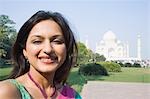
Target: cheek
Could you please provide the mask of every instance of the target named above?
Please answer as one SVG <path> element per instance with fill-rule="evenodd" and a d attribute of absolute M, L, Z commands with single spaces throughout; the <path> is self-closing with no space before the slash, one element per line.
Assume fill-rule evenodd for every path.
<path fill-rule="evenodd" d="M 62 47 L 57 49 L 57 51 L 60 57 L 64 60 L 66 59 L 66 48 L 67 47 L 63 46 Z"/>
<path fill-rule="evenodd" d="M 27 46 L 26 49 L 29 57 L 30 56 L 34 56 L 38 55 L 38 54 L 40 51 L 39 47 L 33 46 Z"/>
<path fill-rule="evenodd" d="M 61 52 L 64 59 L 65 57 L 66 59 L 66 47 L 64 47 Z"/>

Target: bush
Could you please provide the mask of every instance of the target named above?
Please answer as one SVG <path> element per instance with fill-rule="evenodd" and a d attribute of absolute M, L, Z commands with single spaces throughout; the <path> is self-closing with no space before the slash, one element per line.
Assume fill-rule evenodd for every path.
<path fill-rule="evenodd" d="M 142 66 L 138 63 L 134 63 L 133 66 L 134 67 L 140 67 Z"/>
<path fill-rule="evenodd" d="M 81 66 L 80 66 L 79 70 L 79 74 L 81 74 L 85 76 L 98 75 L 103 75 L 107 76 L 108 75 L 107 71 L 104 67 L 99 64 L 93 63 L 87 63 L 89 64 L 85 64 Z"/>
<path fill-rule="evenodd" d="M 125 62 L 124 67 L 132 67 L 132 64 L 130 63 L 126 63 Z"/>
<path fill-rule="evenodd" d="M 117 63 L 122 67 L 124 67 L 124 64 L 121 62 Z"/>
<path fill-rule="evenodd" d="M 3 67 L 5 64 L 6 63 L 4 59 L 0 58 L 0 67 Z"/>
<path fill-rule="evenodd" d="M 11 67 L 12 65 L 12 61 L 11 60 L 7 60 L 2 58 L 0 58 L 0 68 L 2 68 Z"/>
<path fill-rule="evenodd" d="M 105 69 L 109 72 L 121 72 L 121 67 L 118 63 L 112 62 L 101 62 L 97 63 L 100 64 L 105 68 L 107 68 Z"/>

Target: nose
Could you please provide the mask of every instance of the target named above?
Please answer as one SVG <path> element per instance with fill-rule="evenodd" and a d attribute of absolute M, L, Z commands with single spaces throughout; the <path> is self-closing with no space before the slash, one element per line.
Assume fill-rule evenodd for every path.
<path fill-rule="evenodd" d="M 44 44 L 43 51 L 44 49 L 44 52 L 48 54 L 52 52 L 53 48 L 52 43 L 51 45 L 50 41 L 46 41 Z"/>

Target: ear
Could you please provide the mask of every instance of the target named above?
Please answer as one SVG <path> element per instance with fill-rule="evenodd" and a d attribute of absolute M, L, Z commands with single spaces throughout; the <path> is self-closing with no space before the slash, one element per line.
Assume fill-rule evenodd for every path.
<path fill-rule="evenodd" d="M 23 49 L 23 54 L 26 59 L 27 59 L 27 53 L 25 49 Z"/>

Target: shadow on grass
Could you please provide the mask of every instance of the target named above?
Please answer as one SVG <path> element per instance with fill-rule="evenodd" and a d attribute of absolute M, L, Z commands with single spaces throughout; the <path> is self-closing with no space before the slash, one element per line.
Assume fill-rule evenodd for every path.
<path fill-rule="evenodd" d="M 101 76 L 85 76 L 81 75 L 78 73 L 78 69 L 75 69 L 75 70 L 71 72 L 67 81 L 67 83 L 73 87 L 76 91 L 80 93 L 82 89 L 83 86 L 85 86 L 83 85 L 87 83 L 87 81 L 92 81 L 97 80 L 101 81 L 105 80 L 101 78 L 104 76 L 99 75 Z"/>

